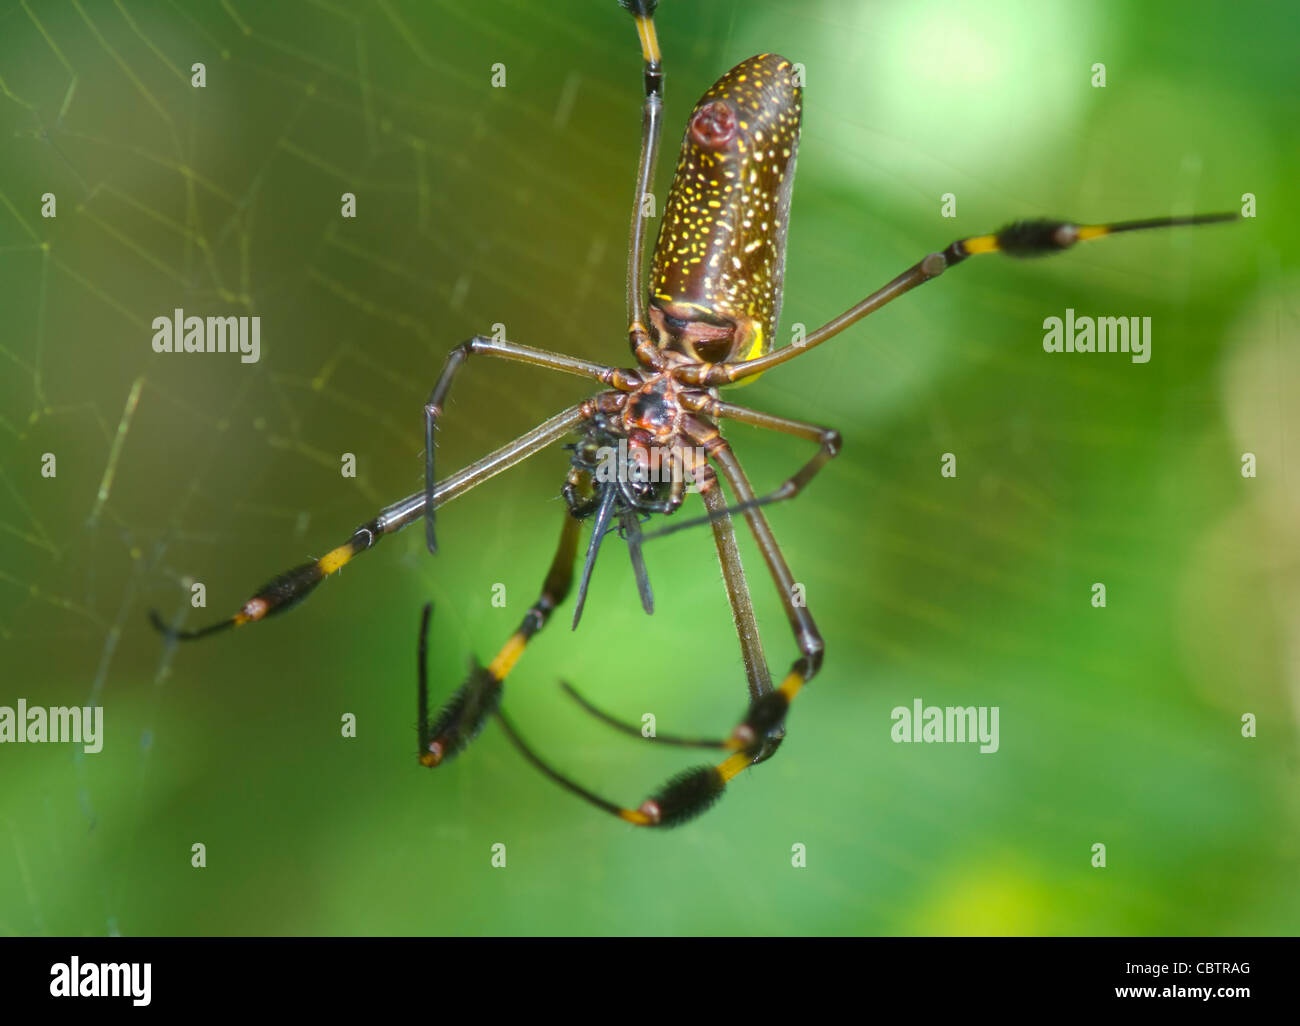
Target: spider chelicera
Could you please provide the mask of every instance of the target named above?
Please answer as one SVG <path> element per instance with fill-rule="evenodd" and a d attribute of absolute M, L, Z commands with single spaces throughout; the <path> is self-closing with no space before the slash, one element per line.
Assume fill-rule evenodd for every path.
<path fill-rule="evenodd" d="M 690 114 L 647 279 L 644 268 L 647 231 L 642 198 L 651 195 L 662 120 L 663 73 L 653 17 L 659 0 L 618 0 L 634 19 L 642 50 L 644 90 L 641 139 L 627 262 L 628 338 L 636 366 L 621 369 L 479 335 L 453 349 L 424 409 L 426 460 L 424 490 L 386 508 L 333 551 L 273 579 L 230 618 L 198 631 L 181 631 L 152 614 L 154 625 L 172 638 L 191 639 L 258 620 L 296 604 L 324 579 L 385 536 L 423 518 L 430 552 L 436 552 L 435 509 L 576 431 L 563 493 L 567 505 L 558 548 L 537 600 L 491 663 L 473 668 L 468 679 L 431 722 L 425 652 L 432 607 L 423 608 L 418 655 L 419 762 L 433 768 L 458 754 L 493 716 L 527 760 L 570 792 L 636 826 L 674 826 L 707 810 L 739 771 L 770 758 L 782 742 L 789 704 L 821 667 L 825 646 L 763 513 L 763 505 L 795 497 L 839 450 L 841 436 L 831 429 L 750 409 L 721 399 L 718 390 L 801 356 L 889 302 L 971 256 L 996 253 L 1022 258 L 1064 251 L 1075 244 L 1127 231 L 1235 220 L 1233 213 L 1086 225 L 1056 220 L 1018 221 L 993 234 L 961 239 L 929 255 L 795 345 L 774 348 L 782 296 L 786 230 L 801 121 L 801 85 L 795 64 L 776 54 L 755 55 L 724 74 L 701 98 Z M 642 539 L 702 523 L 710 523 L 742 652 L 749 693 L 749 709 L 728 737 L 714 740 L 657 735 L 660 743 L 720 749 L 723 759 L 680 773 L 635 809 L 606 800 L 557 771 L 525 742 L 501 707 L 504 682 L 522 652 L 572 590 L 581 523 L 594 521 L 575 604 L 576 627 L 601 540 L 615 527 L 628 543 L 643 607 L 652 612 L 653 602 L 641 551 Z M 558 414 L 486 457 L 440 480 L 435 467 L 437 424 L 454 377 L 470 356 L 488 356 L 594 379 L 607 389 Z M 731 516 L 742 514 L 783 603 L 799 653 L 782 682 L 774 687 L 759 637 Z M 810 460 L 776 490 L 758 497 L 718 424 L 726 419 L 793 435 L 818 446 Z M 643 519 L 675 513 L 694 490 L 701 494 L 706 514 L 642 535 Z M 585 709 L 625 731 L 639 735 L 639 729 L 614 719 L 568 688 Z M 734 496 L 729 506 L 719 488 L 719 474 Z"/>

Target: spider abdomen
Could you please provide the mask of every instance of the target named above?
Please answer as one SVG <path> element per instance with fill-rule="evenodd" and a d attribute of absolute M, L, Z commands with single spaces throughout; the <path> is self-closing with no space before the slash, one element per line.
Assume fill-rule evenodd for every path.
<path fill-rule="evenodd" d="M 780 314 L 789 205 L 794 175 L 801 116 L 801 92 L 791 62 L 776 54 L 762 54 L 745 60 L 723 76 L 701 97 L 688 123 L 655 250 L 650 283 L 650 318 L 660 346 L 708 362 L 748 359 L 769 353 Z"/>

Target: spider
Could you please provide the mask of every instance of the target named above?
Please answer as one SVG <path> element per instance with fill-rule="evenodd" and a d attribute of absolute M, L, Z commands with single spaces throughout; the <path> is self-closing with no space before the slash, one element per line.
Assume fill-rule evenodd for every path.
<path fill-rule="evenodd" d="M 477 334 L 452 350 L 424 408 L 425 488 L 381 511 L 339 547 L 270 581 L 229 618 L 197 631 L 180 631 L 151 614 L 155 626 L 173 639 L 193 639 L 285 611 L 378 540 L 423 518 L 428 549 L 436 554 L 435 509 L 569 435 L 577 433 L 562 491 L 566 506 L 558 547 L 536 601 L 490 664 L 478 665 L 431 722 L 426 661 L 431 605 L 424 606 L 418 644 L 418 760 L 425 767 L 437 767 L 463 750 L 492 717 L 532 765 L 573 794 L 635 826 L 672 827 L 707 811 L 738 773 L 771 757 L 782 742 L 790 704 L 819 671 L 826 648 L 766 519 L 763 506 L 796 497 L 841 448 L 836 430 L 736 405 L 720 397 L 718 388 L 747 380 L 809 352 L 898 297 L 971 257 L 995 253 L 1025 258 L 1061 252 L 1083 242 L 1130 231 L 1236 220 L 1232 213 L 1092 224 L 1042 219 L 1017 221 L 995 233 L 965 238 L 925 257 L 796 344 L 774 348 L 782 298 L 786 232 L 801 122 L 801 84 L 792 61 L 770 52 L 746 59 L 717 80 L 691 111 L 646 278 L 647 227 L 641 199 L 652 194 L 662 122 L 664 76 L 654 21 L 658 0 L 618 0 L 635 21 L 643 62 L 642 128 L 627 260 L 627 336 L 636 366 L 622 369 Z M 743 658 L 749 695 L 748 709 L 727 738 L 656 737 L 661 743 L 718 749 L 722 758 L 677 775 L 636 808 L 611 802 L 560 773 L 527 744 L 501 706 L 504 682 L 528 644 L 572 591 L 581 523 L 594 521 L 575 601 L 576 628 L 601 541 L 614 526 L 628 543 L 643 607 L 654 609 L 641 549 L 643 539 L 700 524 L 711 525 Z M 435 457 L 438 422 L 455 376 L 470 357 L 490 357 L 589 378 L 605 389 L 552 417 L 498 450 L 447 477 L 438 477 Z M 779 594 L 799 652 L 784 679 L 774 687 L 759 635 L 731 518 L 742 515 Z M 719 424 L 725 419 L 795 436 L 818 447 L 801 468 L 769 494 L 757 495 Z M 700 493 L 706 512 L 643 535 L 643 520 L 677 513 L 692 490 Z M 641 731 L 608 715 L 564 685 L 586 710 L 619 729 L 639 735 Z M 719 474 L 733 495 L 729 506 L 719 487 Z"/>

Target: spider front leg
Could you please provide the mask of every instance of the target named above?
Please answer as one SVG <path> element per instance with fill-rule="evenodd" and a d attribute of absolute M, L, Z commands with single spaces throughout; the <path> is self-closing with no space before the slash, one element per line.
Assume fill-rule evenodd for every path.
<path fill-rule="evenodd" d="M 159 632 L 171 641 L 190 641 L 259 620 L 292 608 L 304 599 L 327 577 L 337 572 L 359 554 L 373 548 L 382 537 L 399 531 L 422 517 L 428 508 L 445 504 L 528 458 L 568 434 L 591 417 L 595 408 L 590 400 L 562 411 L 513 441 L 439 482 L 431 497 L 422 490 L 386 507 L 373 519 L 357 528 L 349 540 L 317 559 L 311 560 L 279 575 L 263 586 L 233 616 L 196 630 L 186 630 L 167 624 L 154 609 L 149 612 L 150 621 Z"/>
<path fill-rule="evenodd" d="M 559 544 L 538 598 L 526 613 L 519 627 L 488 666 L 474 665 L 467 680 L 446 704 L 433 725 L 429 721 L 427 657 L 427 642 L 432 606 L 426 603 L 422 615 L 418 656 L 418 710 L 419 762 L 426 767 L 435 767 L 452 758 L 466 747 L 482 729 L 488 717 L 497 711 L 502 696 L 504 681 L 531 638 L 545 626 L 555 608 L 564 600 L 571 588 L 580 522 L 566 512 Z"/>
<path fill-rule="evenodd" d="M 799 437 L 818 444 L 818 451 L 799 470 L 770 493 L 740 501 L 733 505 L 710 510 L 707 516 L 682 520 L 645 535 L 645 541 L 703 524 L 773 503 L 791 499 L 798 495 L 828 461 L 838 455 L 843 440 L 836 430 L 727 403 L 705 394 L 683 403 L 687 408 L 702 412 L 713 418 L 728 418 L 759 427 Z M 702 438 L 712 439 L 717 434 L 716 429 L 692 418 L 692 430 Z"/>
<path fill-rule="evenodd" d="M 1155 218 L 1098 224 L 1079 224 L 1071 221 L 1040 219 L 1017 221 L 994 233 L 956 240 L 943 250 L 931 253 L 849 309 L 810 333 L 800 345 L 789 345 L 753 359 L 708 363 L 681 369 L 677 376 L 682 383 L 695 386 L 716 387 L 750 378 L 797 357 L 843 332 L 848 327 L 913 289 L 941 275 L 945 270 L 974 256 L 1001 254 L 1017 258 L 1046 256 L 1067 251 L 1077 244 L 1135 231 L 1225 223 L 1240 220 L 1235 212 Z"/>
<path fill-rule="evenodd" d="M 619 0 L 620 5 L 632 15 L 636 26 L 642 54 L 644 100 L 642 106 L 641 146 L 637 169 L 627 256 L 626 301 L 630 348 L 639 362 L 647 366 L 658 366 L 658 356 L 647 329 L 645 305 L 645 253 L 647 238 L 644 208 L 645 197 L 653 194 L 655 169 L 662 129 L 663 77 L 662 59 L 653 17 L 659 0 Z"/>
<path fill-rule="evenodd" d="M 432 500 L 436 490 L 435 455 L 438 420 L 443 411 L 443 405 L 457 372 L 471 355 L 482 354 L 593 379 L 620 391 L 629 391 L 641 383 L 637 376 L 618 369 L 563 355 L 477 335 L 451 350 L 424 409 L 425 445 L 425 499 L 424 514 L 427 547 L 431 553 L 436 553 L 435 504 Z"/>

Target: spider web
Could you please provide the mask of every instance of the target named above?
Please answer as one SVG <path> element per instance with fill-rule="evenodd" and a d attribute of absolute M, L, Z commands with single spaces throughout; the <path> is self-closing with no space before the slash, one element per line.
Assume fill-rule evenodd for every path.
<path fill-rule="evenodd" d="M 196 580 L 208 589 L 189 626 L 227 615 L 270 575 L 336 544 L 378 507 L 420 487 L 420 406 L 449 346 L 500 322 L 515 340 L 605 361 L 621 359 L 623 247 L 637 131 L 638 70 L 631 29 L 612 3 L 162 3 L 18 2 L 0 10 L 0 244 L 5 326 L 0 339 L 0 640 L 10 651 L 2 702 L 106 706 L 106 752 L 71 757 L 62 745 L 0 753 L 14 787 L 0 818 L 4 932 L 718 932 L 1060 929 L 1101 893 L 1050 859 L 1083 809 L 1091 831 L 1128 836 L 1124 772 L 1144 769 L 1141 732 L 1106 725 L 1132 682 L 1128 656 L 1155 675 L 1170 667 L 1140 629 L 1073 626 L 1068 656 L 1057 656 L 1040 625 L 1077 614 L 1064 592 L 1100 577 L 1152 598 L 1190 550 L 1216 568 L 1232 558 L 1202 541 L 1251 507 L 1185 456 L 1120 510 L 1136 479 L 1107 468 L 1129 459 L 1148 472 L 1172 453 L 1248 446 L 1284 465 L 1285 420 L 1255 422 L 1236 440 L 1219 407 L 1216 359 L 1231 337 L 1251 346 L 1296 308 L 1275 267 L 1212 273 L 1255 251 L 1232 241 L 1219 257 L 1180 237 L 944 283 L 948 291 L 883 314 L 871 347 L 847 340 L 739 393 L 737 402 L 840 427 L 849 447 L 797 508 L 771 514 L 834 654 L 816 691 L 827 712 L 806 722 L 842 760 L 773 761 L 762 800 L 746 778 L 732 788 L 749 818 L 815 796 L 793 830 L 761 821 L 742 856 L 713 828 L 677 835 L 693 874 L 660 872 L 653 855 L 529 777 L 501 738 L 489 736 L 435 781 L 411 772 L 414 624 L 420 602 L 436 601 L 436 678 L 451 684 L 469 651 L 488 656 L 534 594 L 559 522 L 560 455 L 541 456 L 448 508 L 436 564 L 409 533 L 386 541 L 289 617 L 198 648 L 162 644 L 143 613 L 182 613 Z M 1006 4 L 975 25 L 946 3 L 870 25 L 857 4 L 707 3 L 661 13 L 670 98 L 659 195 L 689 98 L 738 58 L 778 45 L 811 68 L 784 316 L 812 327 L 948 238 L 1025 213 L 1148 214 L 1235 202 L 1244 168 L 1261 175 L 1275 123 L 1249 104 L 1274 88 L 1267 60 L 1237 97 L 1163 93 L 1157 72 L 1105 109 L 1062 68 L 1043 69 L 1034 39 L 1072 39 L 1071 58 L 1102 50 L 1115 63 L 1160 46 L 1118 8 L 1084 21 Z M 512 690 L 513 715 L 537 745 L 604 793 L 640 796 L 671 767 L 562 710 L 548 683 L 562 675 L 631 720 L 650 702 L 664 730 L 733 722 L 742 689 L 708 541 L 699 534 L 665 541 L 651 560 L 661 610 L 647 628 L 624 566 L 602 565 L 582 635 L 556 624 L 524 662 L 537 686 Z M 909 764 L 837 721 L 883 724 L 901 695 L 1021 704 L 1046 740 L 1010 755 L 1020 773 L 1050 775 L 1078 705 L 1037 692 L 1077 658 L 1101 687 L 1083 722 L 1133 755 L 1093 792 L 1015 788 L 1000 764 L 976 775 L 952 752 Z M 1295 809 L 1272 795 L 1293 743 L 1241 768 L 1225 746 L 1201 758 L 1212 710 L 1236 716 L 1243 703 L 1208 694 L 1237 668 L 1213 648 L 1157 748 L 1196 783 L 1226 772 L 1213 823 L 1237 831 L 1254 815 L 1281 816 L 1285 827 L 1251 864 L 1267 881 L 1294 837 Z M 458 467 L 586 393 L 584 385 L 517 368 L 473 365 L 458 382 L 439 458 Z M 1143 377 L 1098 363 L 1061 370 L 997 342 L 1002 332 L 1036 343 L 1041 317 L 1073 303 L 1126 314 L 1145 302 L 1180 333 Z M 261 316 L 262 360 L 154 354 L 150 322 L 179 306 L 190 314 Z M 1115 919 L 1084 919 L 1099 930 L 1167 929 L 1179 912 L 1155 858 Z M 1247 900 L 1235 918 L 1218 907 L 1240 869 L 1213 885 L 1189 870 L 1202 929 L 1276 930 L 1293 911 Z M 1265 606 L 1242 691 L 1295 728 L 1274 654 L 1277 601 Z M 736 431 L 737 446 L 756 483 L 777 483 L 805 454 L 795 442 Z M 745 552 L 775 673 L 789 656 L 780 612 L 750 549 Z M 933 493 L 939 452 L 958 448 L 975 484 L 956 507 Z M 698 909 L 616 911 L 641 875 Z M 1115 156 L 1172 106 L 1145 176 Z M 467 891 L 406 909 L 432 845 L 438 877 Z M 807 839 L 835 868 L 790 883 L 790 843 Z M 1271 370 L 1235 376 L 1239 407 L 1272 395 Z M 860 756 L 847 818 L 826 781 Z M 485 876 L 489 841 L 511 845 L 509 885 Z M 1190 522 L 1153 540 L 1146 519 L 1179 508 Z M 1133 717 L 1165 715 L 1173 684 L 1138 702 Z M 1162 820 L 1161 844 L 1186 842 L 1191 813 Z M 769 892 L 808 909 L 784 921 L 761 908 Z M 578 908 L 562 903 L 573 872 L 594 890 Z M 188 867 L 193 841 L 212 848 L 206 877 Z M 961 218 L 941 221 L 937 196 L 958 192 Z M 360 738 L 338 740 L 340 713 L 358 714 Z M 864 831 L 866 801 L 897 838 Z M 952 94 L 983 89 L 988 117 Z M 970 674 L 997 685 L 977 699 L 963 689 Z M 1213 621 L 1193 588 L 1188 623 Z M 902 771 L 907 795 L 870 782 Z M 342 193 L 357 195 L 358 217 L 339 217 Z M 40 216 L 45 192 L 57 195 L 57 218 Z M 340 475 L 341 454 L 356 455 L 356 478 Z M 42 454 L 56 455 L 57 476 L 40 477 Z M 1147 413 L 1098 422 L 1107 407 Z M 1241 852 L 1197 849 L 1212 864 Z"/>

